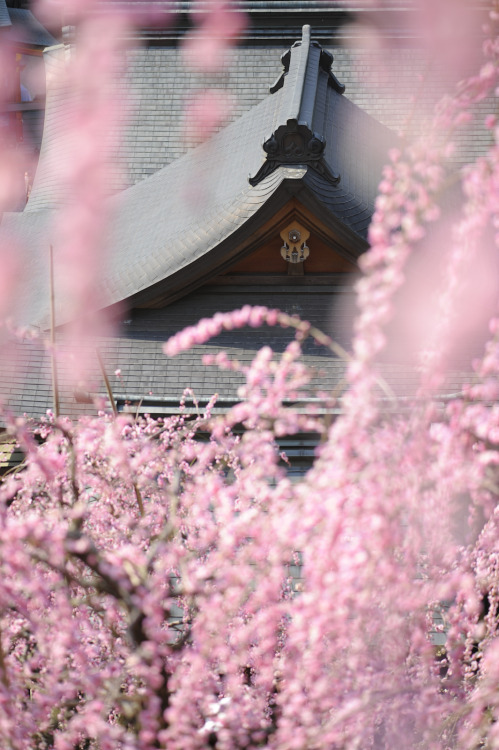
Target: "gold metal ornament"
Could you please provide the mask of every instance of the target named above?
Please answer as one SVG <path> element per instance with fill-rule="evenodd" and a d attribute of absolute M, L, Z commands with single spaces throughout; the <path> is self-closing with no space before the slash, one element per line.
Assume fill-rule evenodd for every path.
<path fill-rule="evenodd" d="M 294 222 L 286 227 L 280 234 L 283 244 L 281 248 L 281 255 L 287 262 L 295 264 L 303 262 L 310 255 L 310 250 L 306 243 L 311 233 L 295 220 Z"/>

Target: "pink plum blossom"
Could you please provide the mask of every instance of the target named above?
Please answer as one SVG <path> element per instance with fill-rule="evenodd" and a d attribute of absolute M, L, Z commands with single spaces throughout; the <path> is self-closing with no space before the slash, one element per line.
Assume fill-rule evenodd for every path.
<path fill-rule="evenodd" d="M 484 303 L 486 280 L 475 268 L 487 268 L 497 252 L 499 156 L 495 115 L 487 119 L 494 139 L 486 154 L 462 172 L 460 210 L 445 211 L 447 142 L 467 122 L 474 102 L 497 96 L 499 47 L 493 28 L 499 16 L 494 5 L 483 63 L 441 106 L 426 137 L 392 152 L 382 180 L 357 287 L 359 309 L 350 353 L 307 322 L 274 309 L 246 305 L 230 313 L 220 313 L 174 335 L 163 347 L 170 357 L 236 328 L 266 325 L 285 328 L 290 340 L 281 355 L 264 346 L 247 365 L 222 352 L 205 357 L 206 364 L 241 373 L 240 401 L 219 414 L 215 395 L 204 409 L 187 386 L 175 416 L 158 419 L 105 413 L 75 422 L 50 412 L 38 422 L 3 414 L 7 432 L 25 453 L 25 462 L 0 483 L 0 746 L 13 749 L 192 750 L 266 747 L 270 750 L 397 749 L 461 750 L 498 746 L 499 524 L 497 466 L 499 462 L 499 354 L 497 309 Z M 102 27 L 102 19 L 87 15 L 95 4 L 40 0 L 40 8 L 79 21 L 83 43 L 68 73 L 77 90 L 73 135 L 81 135 L 81 151 L 62 175 L 74 198 L 56 219 L 63 241 L 56 256 L 78 334 L 88 335 L 83 313 L 101 263 L 100 237 L 109 217 L 99 210 L 103 194 L 100 179 L 109 155 L 93 148 L 116 121 L 107 96 L 121 65 L 121 28 Z M 459 304 L 486 339 L 463 391 L 448 398 L 442 390 L 448 353 L 464 332 Z M 309 410 L 312 375 L 301 359 L 303 340 L 309 337 L 347 364 L 347 384 L 340 398 L 321 389 Z M 419 390 L 411 400 L 402 401 L 384 380 L 381 358 L 392 346 L 399 354 L 407 338 L 418 357 Z M 211 35 L 212 65 L 241 27 L 225 3 L 213 3 L 200 22 Z M 296 482 L 287 471 L 293 460 L 282 445 L 314 434 L 318 441 L 315 456 Z M 427 45 L 449 54 L 442 17 L 438 16 Z M 6 247 L 3 291 L 19 274 Z M 399 310 L 404 292 L 416 323 L 413 335 Z M 443 265 L 429 294 L 426 279 L 439 262 Z M 192 398 L 199 413 L 191 418 L 185 405 Z M 106 31 L 109 48 L 102 50 L 98 32 Z M 426 2 L 417 9 L 424 20 L 432 9 Z M 438 312 L 426 314 L 430 295 Z M 457 3 L 461 24 L 468 10 Z"/>

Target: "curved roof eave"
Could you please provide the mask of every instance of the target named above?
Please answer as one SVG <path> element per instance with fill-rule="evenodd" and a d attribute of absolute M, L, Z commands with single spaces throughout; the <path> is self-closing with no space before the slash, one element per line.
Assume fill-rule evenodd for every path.
<path fill-rule="evenodd" d="M 319 218 L 344 246 L 358 255 L 367 246 L 361 229 L 369 220 L 369 211 L 338 188 L 332 189 L 308 167 L 278 167 L 255 187 L 248 185 L 223 206 L 214 204 L 210 217 L 204 212 L 196 223 L 186 224 L 175 234 L 169 234 L 168 201 L 160 201 L 159 208 L 164 220 L 153 227 L 144 216 L 142 225 L 136 226 L 134 215 L 127 214 L 129 207 L 126 201 L 122 202 L 113 223 L 111 261 L 100 285 L 100 296 L 103 308 L 127 301 L 134 306 L 166 304 L 186 294 L 239 259 L 241 244 L 276 215 L 293 197 Z M 5 224 L 6 229 L 16 235 L 30 257 L 25 258 L 31 269 L 30 277 L 31 285 L 18 294 L 24 322 L 44 328 L 48 326 L 48 249 L 51 244 L 57 245 L 52 226 L 53 210 L 9 215 Z M 63 302 L 60 298 L 56 315 L 59 325 L 67 321 Z M 145 200 L 151 200 L 156 191 L 147 189 L 147 179 L 142 185 Z M 341 215 L 341 206 L 350 207 L 353 219 Z M 145 203 L 135 202 L 135 209 L 139 212 Z M 124 226 L 120 221 L 120 217 L 128 216 Z M 152 236 L 146 236 L 149 227 Z M 127 243 L 123 244 L 128 231 Z"/>
<path fill-rule="evenodd" d="M 106 243 L 111 250 L 107 267 L 101 272 L 98 294 L 104 308 L 130 299 L 136 304 L 185 291 L 233 260 L 241 250 L 241 239 L 266 220 L 294 194 L 314 212 L 322 223 L 329 226 L 341 245 L 358 253 L 366 247 L 366 231 L 371 217 L 386 131 L 341 95 L 341 87 L 331 73 L 332 58 L 310 39 L 310 28 L 304 27 L 303 37 L 284 57 L 284 72 L 271 95 L 198 147 L 110 200 L 111 219 Z M 30 278 L 22 294 L 22 322 L 46 326 L 49 296 L 48 292 L 47 249 L 53 244 L 56 261 L 57 322 L 67 322 L 71 305 L 64 305 L 64 285 L 57 282 L 57 252 L 63 240 L 54 227 L 55 204 L 32 199 L 23 214 L 4 216 L 5 231 L 17 233 L 30 268 Z M 300 142 L 309 143 L 301 152 Z"/>
<path fill-rule="evenodd" d="M 215 206 L 209 215 L 202 216 L 201 220 L 187 225 L 173 236 L 168 234 L 168 224 L 156 227 L 155 235 L 162 239 L 158 245 L 148 246 L 146 239 L 142 244 L 143 253 L 139 253 L 125 272 L 111 274 L 110 283 L 106 284 L 105 293 L 111 304 L 127 300 L 139 303 L 155 298 L 160 290 L 168 296 L 182 289 L 186 291 L 199 279 L 204 280 L 232 256 L 242 239 L 271 218 L 273 214 L 289 200 L 291 195 L 286 183 L 302 180 L 306 169 L 278 170 L 270 175 L 255 188 L 250 187 L 236 195 L 233 200 L 222 206 Z M 114 256 L 122 266 L 123 256 L 115 253 Z"/>
<path fill-rule="evenodd" d="M 248 184 L 248 166 L 261 161 L 261 133 L 272 118 L 278 96 L 268 98 L 203 144 L 148 178 L 111 199 L 109 205 L 111 216 L 107 239 L 108 261 L 102 273 L 99 291 L 105 307 L 125 300 L 175 273 L 209 251 L 237 228 L 262 205 L 280 182 L 279 174 L 272 175 L 255 189 Z M 3 214 L 2 231 L 21 248 L 23 264 L 31 270 L 19 294 L 16 322 L 44 327 L 48 320 L 48 247 L 54 247 L 56 285 L 63 290 L 63 283 L 58 285 L 57 253 L 62 239 L 57 232 L 57 212 L 64 212 L 64 206 L 32 206 L 22 213 Z M 68 312 L 62 291 L 56 298 L 56 316 L 58 323 L 68 322 Z"/>
<path fill-rule="evenodd" d="M 316 207 L 338 227 L 338 219 L 344 226 L 338 230 L 355 246 L 364 243 L 372 211 L 373 185 L 379 178 L 378 164 L 367 176 L 353 174 L 351 157 L 345 160 L 343 151 L 355 146 L 369 149 L 373 120 L 355 128 L 355 133 L 362 136 L 358 144 L 348 136 L 353 121 L 363 119 L 361 111 L 348 105 L 341 95 L 343 89 L 331 72 L 332 57 L 310 38 L 310 27 L 304 26 L 302 40 L 295 43 L 283 59 L 284 73 L 271 89 L 273 93 L 207 142 L 125 192 L 119 208 L 111 245 L 120 251 L 113 254 L 114 266 L 105 289 L 106 296 L 113 301 L 150 299 L 156 295 L 152 290 L 188 287 L 202 271 L 206 274 L 234 255 L 238 245 L 236 235 L 247 230 L 256 214 L 264 216 L 263 205 L 282 200 L 275 193 L 283 181 L 306 184 L 309 192 L 317 197 Z M 337 142 L 328 146 L 323 132 L 338 133 Z M 345 180 L 335 176 L 335 166 L 345 167 Z"/>
<path fill-rule="evenodd" d="M 317 215 L 320 219 L 351 252 L 345 251 L 345 257 L 352 261 L 366 248 L 367 244 L 361 235 L 348 226 L 331 212 L 330 208 L 307 183 L 308 167 L 280 167 L 255 188 L 251 189 L 252 200 L 250 204 L 243 199 L 239 205 L 230 206 L 230 214 L 242 220 L 237 223 L 226 222 L 222 218 L 220 223 L 229 229 L 222 238 L 219 234 L 206 244 L 203 253 L 192 258 L 190 262 L 181 265 L 166 277 L 136 292 L 128 298 L 133 305 L 158 306 L 169 303 L 190 292 L 254 250 L 246 242 L 275 216 L 293 198 L 297 198 L 300 203 Z M 255 199 L 255 195 L 264 187 L 263 199 L 260 203 Z M 244 250 L 240 249 L 244 242 Z"/>

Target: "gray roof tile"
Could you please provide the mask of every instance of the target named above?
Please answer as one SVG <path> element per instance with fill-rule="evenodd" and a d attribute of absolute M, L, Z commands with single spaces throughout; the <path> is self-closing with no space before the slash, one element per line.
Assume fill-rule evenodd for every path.
<path fill-rule="evenodd" d="M 360 107 L 364 107 L 390 124 L 401 122 L 407 113 L 406 102 L 382 101 L 363 83 L 354 65 L 369 64 L 369 53 L 335 50 L 335 69 L 339 79 L 346 83 L 352 101 L 327 84 L 324 69 L 314 78 L 306 60 L 304 77 L 309 87 L 317 85 L 310 120 L 299 96 L 300 63 L 291 66 L 282 89 L 269 96 L 267 87 L 281 69 L 277 48 L 247 47 L 233 54 L 231 67 L 222 85 L 231 88 L 235 81 L 244 81 L 232 121 L 207 143 L 190 151 L 182 137 L 181 104 L 183 84 L 193 89 L 202 79 L 186 70 L 175 49 L 154 47 L 138 51 L 133 58 L 127 84 L 136 96 L 136 111 L 117 161 L 128 170 L 132 186 L 112 200 L 117 214 L 110 241 L 115 251 L 102 284 L 109 303 L 135 298 L 153 285 L 171 283 L 171 288 L 194 267 L 199 278 L 212 271 L 214 254 L 228 252 L 226 243 L 274 201 L 286 202 L 293 193 L 310 208 L 334 218 L 336 229 L 350 241 L 354 237 L 365 237 L 382 164 L 393 135 Z M 241 305 L 241 290 L 200 290 L 162 310 L 135 311 L 117 339 L 101 342 L 110 372 L 121 366 L 126 383 L 114 385 L 130 393 L 151 391 L 166 398 L 178 399 L 184 386 L 192 383 L 206 399 L 223 384 L 224 396 L 236 397 L 238 376 L 200 368 L 200 354 L 224 346 L 247 363 L 264 342 L 281 351 L 286 337 L 280 330 L 234 332 L 172 360 L 164 360 L 160 343 L 183 326 L 222 309 L 232 309 Z M 25 213 L 5 218 L 5 229 L 18 232 L 26 250 L 25 262 L 31 269 L 30 285 L 19 292 L 19 312 L 29 322 L 45 323 L 48 303 L 48 245 L 58 243 L 50 228 L 52 212 L 65 198 L 54 174 L 54 164 L 68 157 L 60 150 L 60 123 L 69 111 L 68 93 L 61 88 L 49 90 L 41 162 Z M 248 182 L 248 172 L 254 176 L 266 158 L 261 143 L 293 116 L 326 139 L 324 159 L 329 169 L 342 177 L 337 186 L 315 170 L 299 164 L 279 167 L 253 187 Z M 13 410 L 41 413 L 51 406 L 50 361 L 40 341 L 18 345 L 18 370 L 7 372 L 5 362 L 0 379 Z M 331 311 L 325 291 L 301 292 L 299 300 L 285 290 L 244 290 L 244 302 L 302 309 L 304 316 L 349 343 L 342 327 L 352 313 Z M 312 348 L 307 353 L 308 361 L 325 372 L 320 383 L 331 387 L 342 378 L 344 364 Z M 416 374 L 403 367 L 388 369 L 389 380 L 400 393 L 412 393 Z M 76 414 L 90 411 L 90 406 L 78 403 L 69 385 L 68 372 L 61 371 L 65 408 Z M 64 50 L 61 46 L 45 53 L 48 71 L 64 65 Z M 404 49 L 400 53 L 415 76 L 419 61 Z M 456 376 L 451 385 L 457 391 L 463 376 Z M 463 149 L 470 145 L 463 135 Z"/>
<path fill-rule="evenodd" d="M 154 397 L 169 401 L 168 411 L 174 409 L 185 387 L 192 386 L 200 400 L 206 402 L 216 391 L 224 398 L 237 399 L 237 389 L 242 380 L 240 373 L 221 373 L 214 367 L 204 367 L 201 362 L 203 354 L 225 350 L 230 356 L 248 364 L 261 346 L 270 345 L 279 356 L 293 336 L 292 331 L 278 327 L 228 331 L 204 345 L 197 345 L 191 350 L 173 358 L 166 358 L 162 351 L 162 343 L 184 326 L 195 324 L 200 318 L 235 309 L 241 305 L 241 288 L 212 286 L 204 288 L 160 310 L 133 310 L 128 324 L 124 326 L 114 339 L 101 339 L 100 347 L 115 394 L 121 398 L 144 398 L 148 409 L 154 412 Z M 355 307 L 354 295 L 350 287 L 299 288 L 292 296 L 282 287 L 259 288 L 245 287 L 244 303 L 280 308 L 291 314 L 304 313 L 313 324 L 325 331 L 345 347 L 349 346 Z M 15 414 L 28 410 L 34 416 L 42 416 L 52 405 L 50 357 L 41 341 L 14 345 L 22 355 L 17 367 L 17 377 L 24 385 L 2 394 Z M 331 389 L 341 381 L 345 373 L 345 363 L 308 339 L 304 346 L 305 360 L 316 372 L 313 388 Z M 418 384 L 418 372 L 409 364 L 380 364 L 380 372 L 399 398 L 414 395 Z M 94 406 L 77 402 L 67 365 L 59 364 L 63 411 L 73 416 L 94 411 Z M 458 391 L 470 376 L 466 372 L 469 360 L 448 376 L 444 391 L 450 393 Z M 4 359 L 0 363 L 0 384 L 12 381 L 13 364 Z M 93 379 L 97 385 L 94 392 L 103 394 L 105 389 L 97 362 L 93 359 Z M 115 368 L 121 368 L 121 379 L 114 377 Z M 478 352 L 481 343 L 477 342 L 477 352 L 469 352 L 470 357 Z"/>
<path fill-rule="evenodd" d="M 348 230 L 362 237 L 366 232 L 384 154 L 391 134 L 328 85 L 328 74 L 319 67 L 319 48 L 310 48 L 315 56 L 308 63 L 307 50 L 299 44 L 292 50 L 290 71 L 282 88 L 266 98 L 201 146 L 130 188 L 114 199 L 115 218 L 110 244 L 115 249 L 103 286 L 110 304 L 132 297 L 167 279 L 174 288 L 178 275 L 206 258 L 247 221 L 288 183 L 303 183 L 332 216 L 338 216 Z M 19 231 L 26 247 L 33 253 L 31 301 L 24 296 L 22 308 L 29 313 L 28 322 L 46 323 L 47 297 L 46 249 L 52 244 L 57 254 L 58 238 L 51 236 L 48 226 L 48 209 L 62 202 L 63 195 L 51 191 L 51 156 L 57 149 L 59 135 L 55 118 L 44 139 L 44 156 L 27 209 L 22 215 L 12 215 L 4 222 L 8 229 Z M 292 165 L 286 163 L 253 187 L 248 182 L 248 172 L 255 174 L 266 158 L 261 146 L 264 137 L 283 129 L 293 113 L 294 100 L 298 101 L 296 115 L 307 132 L 306 117 L 320 129 L 318 137 L 327 140 L 324 161 L 330 171 L 341 173 L 340 186 L 329 184 L 326 178 L 302 165 L 300 155 Z M 302 109 L 300 92 L 304 86 L 315 87 L 316 78 L 318 83 L 309 114 Z M 345 161 L 345 152 L 353 148 L 359 161 L 365 161 L 363 172 L 356 174 Z M 64 63 L 64 49 L 50 51 L 48 62 L 56 67 Z M 300 65 L 315 65 L 315 79 L 299 74 Z M 58 321 L 64 321 L 63 297 L 59 293 Z M 373 156 L 371 146 L 374 137 L 379 144 L 378 153 Z M 321 114 L 318 121 L 315 111 L 316 100 Z M 195 203 L 189 196 L 194 189 L 197 195 Z"/>
<path fill-rule="evenodd" d="M 0 27 L 7 27 L 11 26 L 11 21 L 6 3 L 6 0 L 0 0 Z"/>
<path fill-rule="evenodd" d="M 12 26 L 10 37 L 13 41 L 23 43 L 42 48 L 50 46 L 56 43 L 55 39 L 42 25 L 28 9 L 8 8 L 8 12 Z M 8 25 L 2 22 L 4 15 L 1 0 L 0 1 L 0 26 Z"/>

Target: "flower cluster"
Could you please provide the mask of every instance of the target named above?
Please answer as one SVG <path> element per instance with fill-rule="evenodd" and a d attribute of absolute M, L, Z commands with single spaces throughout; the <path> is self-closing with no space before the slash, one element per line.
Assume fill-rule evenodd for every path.
<path fill-rule="evenodd" d="M 393 151 L 380 187 L 358 289 L 359 311 L 351 355 L 309 324 L 273 309 L 248 306 L 201 321 L 165 342 L 164 353 L 170 357 L 241 326 L 278 325 L 294 330 L 294 337 L 280 357 L 264 346 L 248 367 L 219 352 L 205 362 L 244 375 L 238 403 L 219 415 L 215 396 L 203 412 L 187 388 L 177 416 L 160 419 L 103 414 L 74 423 L 52 412 L 36 424 L 4 414 L 7 433 L 18 441 L 26 459 L 0 483 L 0 746 L 17 750 L 215 750 L 451 749 L 496 748 L 499 742 L 499 476 L 499 323 L 494 309 L 483 354 L 475 361 L 473 380 L 458 396 L 443 398 L 444 350 L 462 329 L 453 322 L 466 279 L 498 243 L 499 128 L 493 111 L 485 122 L 493 139 L 486 155 L 464 171 L 458 212 L 447 208 L 445 160 L 453 134 L 469 119 L 471 106 L 486 96 L 498 100 L 498 45 L 494 30 L 499 11 L 494 3 L 480 72 L 460 85 L 455 96 L 445 101 L 426 140 Z M 439 248 L 446 271 L 435 293 L 439 312 L 423 345 L 416 343 L 422 383 L 414 402 L 402 408 L 376 369 L 400 291 L 406 289 L 413 259 L 435 251 L 434 236 L 447 240 Z M 79 183 L 78 202 L 64 209 L 68 243 L 62 250 L 75 272 L 89 264 L 69 288 L 78 312 L 98 267 L 97 241 L 105 216 L 96 221 L 98 176 L 103 157 L 84 138 L 80 158 L 67 167 L 68 183 Z M 309 409 L 302 393 L 312 379 L 301 359 L 301 345 L 308 335 L 348 362 L 348 389 L 340 401 L 317 395 L 324 417 Z M 93 99 L 95 82 L 84 75 L 98 61 L 107 87 L 116 71 L 119 33 L 108 57 L 89 47 L 76 57 L 71 79 Z M 99 93 L 94 111 L 81 105 L 76 125 L 101 135 L 114 123 L 111 102 Z M 216 2 L 202 23 L 214 33 L 210 60 L 214 66 L 235 16 L 226 16 L 227 4 Z M 293 459 L 282 446 L 311 436 L 317 440 L 316 454 L 298 479 L 287 470 Z M 81 3 L 67 2 L 68 17 L 91 24 Z M 193 418 L 184 405 L 188 395 L 199 408 Z M 42 0 L 47 9 L 61 9 L 61 2 Z"/>

